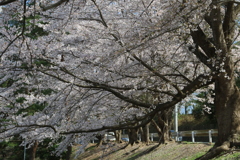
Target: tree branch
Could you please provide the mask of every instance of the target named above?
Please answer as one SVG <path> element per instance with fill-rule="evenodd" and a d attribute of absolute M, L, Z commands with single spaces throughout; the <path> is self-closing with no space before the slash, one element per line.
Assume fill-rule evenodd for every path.
<path fill-rule="evenodd" d="M 113 130 L 130 129 L 136 129 L 144 126 L 150 122 L 151 122 L 153 118 L 157 112 L 154 111 L 147 114 L 141 118 L 133 120 L 130 122 L 123 124 L 121 124 L 113 126 L 103 126 L 98 128 L 92 129 L 88 129 L 87 130 L 85 129 L 75 130 L 64 132 L 59 133 L 64 135 L 67 134 L 68 134 L 85 133 L 101 131 L 106 130 Z M 141 123 L 136 123 L 138 122 L 143 122 Z"/>
<path fill-rule="evenodd" d="M 2 0 L 4 1 L 0 2 L 0 6 L 6 5 L 10 3 L 12 3 L 18 0 Z"/>
<path fill-rule="evenodd" d="M 57 132 L 57 131 L 53 126 L 49 125 L 40 125 L 36 124 L 32 124 L 30 125 L 17 125 L 16 127 L 22 128 L 23 127 L 29 127 L 27 128 L 31 127 L 42 128 L 51 128 L 56 134 Z"/>
<path fill-rule="evenodd" d="M 163 103 L 156 105 L 157 112 L 158 111 L 162 111 L 174 106 L 175 105 L 185 98 L 189 95 L 193 93 L 198 89 L 205 86 L 209 86 L 208 85 L 213 83 L 214 82 L 213 78 L 211 81 L 205 81 L 204 83 L 204 80 L 208 80 L 211 76 L 212 75 L 199 75 L 196 79 L 192 81 L 193 82 L 189 84 L 182 89 L 182 93 L 184 94 L 176 94 L 174 98 L 170 101 L 165 103 Z"/>
<path fill-rule="evenodd" d="M 159 77 L 169 84 L 173 86 L 178 92 L 180 95 L 181 93 L 181 91 L 176 84 L 173 83 L 168 79 L 167 78 L 160 74 L 150 66 L 148 65 L 139 58 L 134 54 L 132 54 L 134 58 L 138 61 L 145 67 L 150 71 L 155 74 L 155 75 Z"/>
<path fill-rule="evenodd" d="M 235 7 L 233 2 L 229 2 L 228 4 L 227 2 L 226 9 L 227 7 L 223 23 L 223 30 L 225 38 L 225 40 L 227 44 L 227 48 L 230 49 L 230 47 L 231 47 L 233 43 L 234 33 L 235 25 L 235 21 L 237 14 L 235 12 Z"/>
<path fill-rule="evenodd" d="M 143 103 L 139 101 L 135 100 L 125 96 L 119 92 L 111 88 L 112 87 L 104 84 L 102 84 L 85 79 L 81 79 L 81 80 L 86 82 L 92 85 L 87 86 L 89 85 L 86 85 L 86 86 L 75 83 L 73 83 L 69 81 L 63 79 L 59 77 L 48 73 L 43 71 L 40 71 L 43 73 L 54 78 L 66 83 L 71 83 L 76 86 L 82 88 L 87 88 L 98 89 L 102 89 L 111 93 L 120 99 L 124 100 L 126 102 L 139 106 L 146 108 L 150 108 L 151 106 L 151 104 L 145 103 Z M 71 75 L 79 79 L 79 77 L 74 76 L 76 75 L 70 74 Z M 65 70 L 66 72 L 64 73 L 69 73 L 67 74 L 71 73 L 66 71 L 68 70 L 66 70 Z"/>
<path fill-rule="evenodd" d="M 68 2 L 70 0 L 61 0 L 51 5 L 47 6 L 42 6 L 40 3 L 40 6 L 42 9 L 44 11 L 55 8 L 59 6 L 65 2 Z"/>
<path fill-rule="evenodd" d="M 193 53 L 199 60 L 209 68 L 212 70 L 214 69 L 208 61 L 209 59 L 205 54 L 201 52 L 201 51 L 198 47 L 198 46 L 197 44 L 195 48 L 192 52 L 192 49 L 190 49 L 195 47 L 190 46 L 189 49 L 189 51 Z M 197 42 L 194 41 L 194 43 L 198 44 L 197 43 Z"/>
<path fill-rule="evenodd" d="M 108 26 L 104 18 L 100 9 L 95 0 L 91 0 L 97 8 L 101 19 L 102 24 L 107 28 L 108 28 Z"/>
<path fill-rule="evenodd" d="M 25 17 L 26 10 L 27 0 L 24 0 L 23 12 L 22 21 L 22 28 L 21 33 L 14 38 L 7 46 L 2 52 L 0 55 L 0 60 L 1 62 L 1 58 L 3 55 L 8 49 L 19 37 L 23 36 L 26 28 L 26 15 Z"/>
<path fill-rule="evenodd" d="M 207 58 L 205 55 L 200 52 L 196 53 L 199 55 L 201 54 L 201 57 L 206 57 L 203 59 L 210 58 L 211 58 L 215 56 L 215 50 L 214 45 L 210 42 L 208 38 L 204 33 L 200 27 L 198 25 L 198 27 L 196 31 L 192 31 L 191 29 L 191 35 L 194 42 L 196 44 L 201 47 L 204 52 L 207 56 Z"/>
<path fill-rule="evenodd" d="M 228 52 L 226 43 L 225 42 L 225 38 L 222 23 L 222 17 L 221 8 L 221 4 L 219 4 L 219 0 L 213 0 L 213 2 L 211 6 L 212 8 L 210 15 L 211 19 L 211 24 L 212 32 L 213 36 L 214 44 L 217 50 L 219 50 L 223 53 L 226 54 Z"/>

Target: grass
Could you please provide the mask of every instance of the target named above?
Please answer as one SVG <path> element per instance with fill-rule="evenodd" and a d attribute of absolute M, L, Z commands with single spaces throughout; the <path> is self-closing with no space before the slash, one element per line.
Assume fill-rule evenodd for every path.
<path fill-rule="evenodd" d="M 157 160 L 155 159 L 164 160 L 194 160 L 199 157 L 205 154 L 213 145 L 214 144 L 200 143 L 185 142 L 181 143 L 170 143 L 166 145 L 162 145 L 158 146 L 157 143 L 152 143 L 152 144 L 148 146 L 141 144 L 130 146 L 123 148 L 124 144 L 116 144 L 112 146 L 114 147 L 110 147 L 108 151 L 103 153 L 103 149 L 96 147 L 93 145 L 89 146 L 86 150 L 86 153 L 85 153 L 77 159 L 80 160 L 116 160 Z M 214 160 L 240 160 L 240 152 L 234 151 L 230 153 L 226 153 L 217 158 L 212 159 Z M 107 146 L 103 146 L 103 148 L 105 147 Z"/>
<path fill-rule="evenodd" d="M 185 144 L 195 144 L 193 142 L 183 141 L 180 143 Z"/>
<path fill-rule="evenodd" d="M 185 159 L 190 160 L 194 160 L 199 157 L 205 154 L 207 152 L 199 152 L 195 154 L 190 157 L 181 159 L 182 160 L 187 160 Z"/>
<path fill-rule="evenodd" d="M 86 153 L 88 151 L 90 151 L 96 148 L 96 146 L 91 146 L 85 149 Z"/>
<path fill-rule="evenodd" d="M 221 156 L 221 157 L 214 158 L 213 160 L 239 160 L 240 158 L 240 152 L 234 152 L 232 153 L 223 153 Z"/>

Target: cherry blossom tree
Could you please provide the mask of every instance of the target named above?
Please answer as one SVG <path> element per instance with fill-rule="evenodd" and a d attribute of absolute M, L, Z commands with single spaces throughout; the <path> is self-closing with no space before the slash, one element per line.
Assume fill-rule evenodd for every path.
<path fill-rule="evenodd" d="M 238 40 L 238 13 L 240 9 L 238 1 L 222 0 L 150 0 L 112 0 L 100 1 L 96 0 L 54 1 L 31 1 L 5 0 L 0 3 L 2 7 L 0 32 L 1 38 L 1 89 L 1 131 L 0 138 L 3 139 L 18 133 L 29 143 L 42 140 L 47 137 L 58 139 L 61 135 L 63 140 L 59 145 L 57 152 L 60 153 L 77 140 L 83 144 L 97 134 L 103 134 L 104 130 L 135 129 L 150 123 L 154 116 L 169 109 L 199 89 L 214 83 L 216 114 L 219 129 L 218 140 L 212 150 L 199 159 L 208 159 L 239 144 L 239 113 L 240 93 L 235 81 L 239 68 L 238 46 L 234 45 Z"/>

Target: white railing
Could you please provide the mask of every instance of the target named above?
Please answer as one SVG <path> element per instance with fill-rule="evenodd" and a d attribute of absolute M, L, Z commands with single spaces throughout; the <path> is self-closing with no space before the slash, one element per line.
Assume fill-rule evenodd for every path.
<path fill-rule="evenodd" d="M 218 130 L 216 129 L 212 129 L 210 130 L 199 130 L 185 131 L 171 132 L 171 136 L 178 141 L 182 141 L 182 137 L 191 137 L 193 143 L 194 141 L 195 143 L 195 138 L 198 137 L 208 137 L 208 142 L 212 143 L 213 142 L 212 137 L 216 137 L 218 134 Z M 150 140 L 153 141 L 153 138 L 157 138 L 158 136 L 158 134 L 156 133 L 149 133 L 150 135 Z M 141 142 L 141 137 L 139 134 L 139 139 Z M 123 135 L 123 137 L 127 137 L 127 135 Z"/>
<path fill-rule="evenodd" d="M 195 137 L 207 137 L 209 138 L 209 142 L 212 143 L 212 138 L 213 136 L 217 136 L 218 132 L 217 129 L 213 129 L 209 130 L 199 130 L 187 131 L 183 131 L 173 132 L 171 133 L 173 137 L 179 141 L 181 141 L 181 137 L 190 137 L 192 138 L 192 142 L 195 142 Z"/>
<path fill-rule="evenodd" d="M 199 130 L 185 131 L 171 132 L 171 136 L 178 141 L 182 141 L 182 137 L 191 137 L 193 143 L 194 141 L 195 143 L 195 137 L 208 137 L 210 143 L 214 142 L 212 140 L 213 135 L 215 137 L 216 137 L 218 133 L 218 130 L 216 129 L 212 129 L 210 130 Z M 153 140 L 153 138 L 157 138 L 158 136 L 158 134 L 156 133 L 149 133 L 150 137 L 149 137 L 152 142 Z M 111 140 L 112 137 L 114 139 L 115 138 L 112 134 L 110 137 L 110 134 L 107 138 L 109 139 L 107 140 Z M 122 138 L 128 138 L 128 135 L 126 134 L 122 134 Z M 138 138 L 141 142 L 141 137 L 139 133 Z M 94 140 L 91 141 L 94 143 Z"/>

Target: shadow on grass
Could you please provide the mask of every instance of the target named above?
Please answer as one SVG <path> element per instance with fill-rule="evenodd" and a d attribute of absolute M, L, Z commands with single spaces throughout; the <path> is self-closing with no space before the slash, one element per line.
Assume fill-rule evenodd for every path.
<path fill-rule="evenodd" d="M 159 145 L 158 143 L 157 145 L 155 145 L 152 147 L 144 151 L 140 151 L 142 152 L 137 153 L 133 156 L 125 160 L 134 160 L 147 154 L 153 151 L 160 146 Z M 134 150 L 130 152 L 133 152 L 137 149 Z"/>
<path fill-rule="evenodd" d="M 126 147 L 130 145 L 128 143 L 122 147 L 119 147 L 115 144 L 111 147 L 117 147 L 117 150 L 116 148 L 111 151 L 112 152 L 106 153 L 101 157 L 103 158 L 115 153 L 126 148 Z M 116 145 L 117 146 L 115 146 L 115 145 Z"/>
<path fill-rule="evenodd" d="M 90 156 L 94 154 L 99 154 L 99 153 L 103 154 L 99 157 L 97 157 L 94 159 L 92 160 L 96 160 L 101 159 L 108 156 L 109 155 L 114 153 L 125 148 L 126 148 L 127 144 L 122 147 L 118 146 L 115 144 L 113 144 L 103 143 L 102 146 L 93 145 L 91 146 L 86 148 L 84 153 L 80 154 L 77 158 L 77 160 L 81 160 L 86 159 Z M 108 153 L 106 153 L 108 152 L 104 153 L 104 149 L 103 147 L 105 147 L 110 148 L 108 147 L 107 146 L 107 145 L 111 145 L 110 147 L 111 149 L 112 147 L 112 151 Z"/>
<path fill-rule="evenodd" d="M 156 145 L 155 145 L 152 147 L 146 150 L 137 152 L 132 156 L 126 159 L 127 160 L 134 160 L 139 158 L 150 153 L 155 150 L 161 145 L 158 144 Z M 178 145 L 183 144 L 197 144 L 195 143 L 177 143 Z M 208 146 L 212 146 L 213 144 L 208 143 L 204 143 L 204 145 Z M 137 150 L 138 148 L 131 151 L 132 152 L 133 152 Z M 126 153 L 129 154 L 131 153 Z M 201 142 L 200 144 L 202 144 Z"/>

